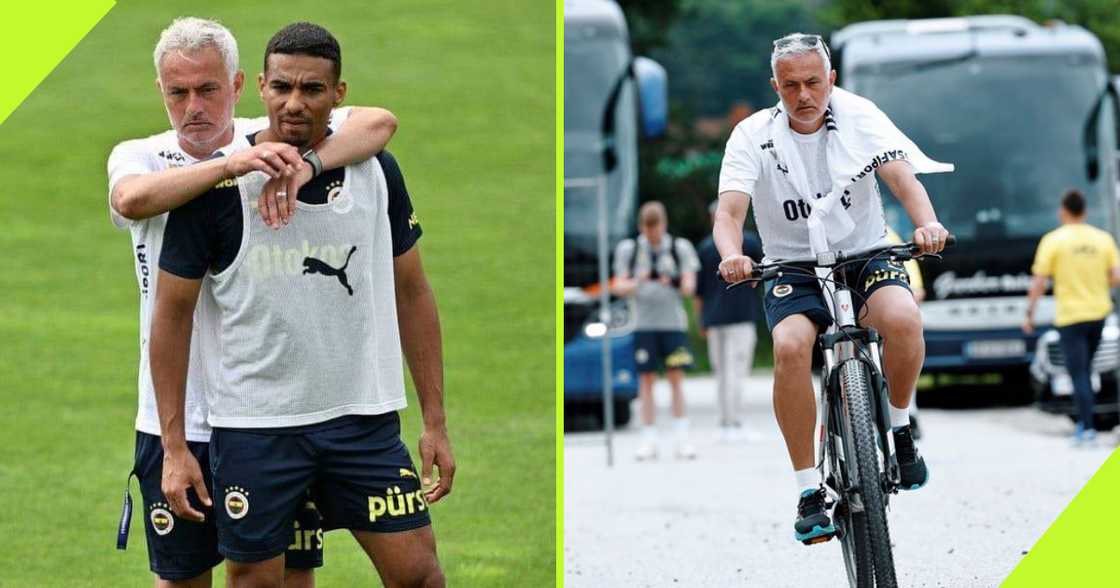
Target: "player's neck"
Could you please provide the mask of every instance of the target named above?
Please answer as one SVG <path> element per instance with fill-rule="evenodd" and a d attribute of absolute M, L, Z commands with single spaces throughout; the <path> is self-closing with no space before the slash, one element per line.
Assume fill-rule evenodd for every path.
<path fill-rule="evenodd" d="M 796 132 L 803 135 L 811 135 L 817 132 L 824 124 L 824 117 L 822 116 L 821 118 L 811 123 L 804 123 L 790 118 L 789 122 L 792 129 Z"/>
<path fill-rule="evenodd" d="M 256 143 L 271 142 L 288 142 L 281 139 L 277 133 L 271 127 L 263 130 L 258 133 L 255 140 Z M 315 146 L 322 142 L 326 135 L 324 133 L 316 137 L 305 143 L 297 144 L 292 144 L 301 152 L 307 149 Z"/>
<path fill-rule="evenodd" d="M 200 145 L 191 143 L 180 136 L 178 142 L 181 149 L 196 160 L 202 160 L 207 159 L 220 149 L 232 142 L 233 136 L 233 128 L 231 124 L 229 129 L 212 142 Z"/>

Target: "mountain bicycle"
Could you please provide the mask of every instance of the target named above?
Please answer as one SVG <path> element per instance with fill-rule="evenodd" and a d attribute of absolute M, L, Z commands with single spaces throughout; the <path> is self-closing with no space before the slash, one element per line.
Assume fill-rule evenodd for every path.
<path fill-rule="evenodd" d="M 821 374 L 820 431 L 817 463 L 822 475 L 841 545 L 850 586 L 854 588 L 894 588 L 897 584 L 886 513 L 890 495 L 899 491 L 900 473 L 891 429 L 887 384 L 882 371 L 880 335 L 873 329 L 861 327 L 852 302 L 853 291 L 847 286 L 844 269 L 851 265 L 886 259 L 900 263 L 916 258 L 929 257 L 940 259 L 940 255 L 919 255 L 919 248 L 911 242 L 899 245 L 881 246 L 854 253 L 824 252 L 814 258 L 755 265 L 748 281 L 762 282 L 779 277 L 785 273 L 814 276 L 818 279 L 833 324 L 816 338 L 824 359 Z M 831 535 L 806 540 L 806 544 L 828 541 Z M 955 245 L 955 238 L 950 235 L 946 247 Z"/>

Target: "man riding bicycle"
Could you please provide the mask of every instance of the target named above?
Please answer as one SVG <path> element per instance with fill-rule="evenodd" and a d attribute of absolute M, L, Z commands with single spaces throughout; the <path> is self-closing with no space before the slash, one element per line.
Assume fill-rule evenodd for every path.
<path fill-rule="evenodd" d="M 795 33 L 774 41 L 771 85 L 781 100 L 777 106 L 756 113 L 736 126 L 727 144 L 719 181 L 719 205 L 712 233 L 721 256 L 720 275 L 730 284 L 751 278 L 752 260 L 741 253 L 742 228 L 752 199 L 766 262 L 808 258 L 824 251 L 854 251 L 888 244 L 881 198 L 874 176 L 876 171 L 904 207 L 916 228 L 912 238 L 922 254 L 939 253 L 950 234 L 938 221 L 927 193 L 914 174 L 952 170 L 951 166 L 929 160 L 869 101 L 834 87 L 836 72 L 831 69 L 829 52 L 820 36 Z M 775 413 L 793 465 L 800 497 L 794 537 L 802 541 L 835 535 L 836 529 L 827 511 L 820 473 L 815 467 L 813 442 L 816 411 L 811 372 L 813 347 L 817 337 L 832 321 L 816 277 L 787 272 L 776 279 L 764 298 L 765 312 L 772 333 L 775 364 L 773 400 Z M 913 443 L 907 409 L 925 357 L 921 316 L 908 285 L 905 268 L 884 258 L 843 268 L 854 295 L 853 305 L 862 325 L 876 329 L 884 339 L 884 368 L 890 392 L 890 418 L 903 489 L 923 487 L 929 477 L 925 463 Z"/>

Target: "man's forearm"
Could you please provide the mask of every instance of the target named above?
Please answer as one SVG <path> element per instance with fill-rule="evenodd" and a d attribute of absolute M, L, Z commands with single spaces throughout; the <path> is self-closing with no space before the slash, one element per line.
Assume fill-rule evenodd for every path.
<path fill-rule="evenodd" d="M 1044 294 L 1047 286 L 1048 278 L 1038 275 L 1034 275 L 1028 290 L 1028 300 L 1026 314 L 1026 318 L 1033 319 L 1034 312 L 1039 298 Z"/>
<path fill-rule="evenodd" d="M 713 224 L 713 238 L 721 259 L 742 254 L 743 228 L 749 208 L 750 198 L 748 194 L 737 192 L 726 192 L 720 195 L 720 200 Z"/>
<path fill-rule="evenodd" d="M 896 197 L 903 206 L 915 227 L 920 228 L 931 222 L 937 222 L 937 217 L 927 192 L 924 187 L 911 170 L 908 163 L 901 161 L 896 161 L 888 164 L 880 169 L 880 175 Z"/>
<path fill-rule="evenodd" d="M 382 108 L 370 107 L 354 107 L 337 132 L 327 137 L 315 150 L 323 165 L 323 169 L 333 169 L 365 161 L 384 150 L 397 128 L 398 124 L 397 118 L 389 111 Z"/>
<path fill-rule="evenodd" d="M 112 204 L 117 213 L 126 218 L 133 220 L 141 220 L 162 214 L 180 206 L 200 195 L 228 177 L 226 166 L 226 158 L 222 157 L 192 165 L 139 175 L 129 176 L 119 181 L 112 191 Z"/>
<path fill-rule="evenodd" d="M 680 290 L 681 294 L 686 297 L 691 297 L 695 294 L 696 284 L 696 272 L 685 272 L 681 275 Z"/>
<path fill-rule="evenodd" d="M 153 317 L 150 345 L 150 362 L 164 449 L 185 447 L 185 393 L 189 356 L 189 350 L 193 320 L 192 313 L 173 310 L 167 311 L 158 308 Z"/>
<path fill-rule="evenodd" d="M 446 424 L 443 397 L 443 371 L 441 334 L 437 308 L 433 292 L 425 280 L 423 284 L 397 293 L 398 321 L 403 351 L 418 395 L 425 428 L 444 428 Z"/>

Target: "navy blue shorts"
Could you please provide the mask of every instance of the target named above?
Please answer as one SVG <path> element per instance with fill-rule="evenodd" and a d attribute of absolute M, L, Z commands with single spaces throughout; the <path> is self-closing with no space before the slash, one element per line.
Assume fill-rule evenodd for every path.
<path fill-rule="evenodd" d="M 400 532 L 430 525 L 430 519 L 417 471 L 401 438 L 399 416 L 394 412 L 375 416 L 346 416 L 310 426 L 260 429 L 214 429 L 210 446 L 213 469 L 213 488 L 220 553 L 231 560 L 241 562 L 264 561 L 283 553 L 293 540 L 291 528 L 309 490 L 322 519 L 323 530 L 344 529 L 378 532 Z"/>
<path fill-rule="evenodd" d="M 139 482 L 141 491 L 150 569 L 164 580 L 185 580 L 199 576 L 222 561 L 218 546 L 218 535 L 214 517 L 198 500 L 193 491 L 188 492 L 191 503 L 197 509 L 207 514 L 206 522 L 199 523 L 175 517 L 161 491 L 163 451 L 160 437 L 137 431 L 134 470 Z M 301 509 L 298 519 L 290 525 L 296 533 L 309 531 L 320 540 L 298 544 L 294 541 L 288 546 L 286 566 L 295 569 L 308 569 L 322 566 L 323 558 L 319 513 L 312 509 Z M 212 488 L 209 443 L 188 442 L 188 448 L 198 461 L 206 484 Z"/>
<path fill-rule="evenodd" d="M 825 304 L 820 285 L 816 277 L 790 271 L 771 281 L 764 299 L 765 314 L 771 330 L 786 317 L 797 314 L 804 314 L 822 330 L 831 325 L 832 320 Z M 879 288 L 889 285 L 899 285 L 909 290 L 909 276 L 901 264 L 883 258 L 868 262 L 853 263 L 841 270 L 850 289 L 857 321 L 860 317 L 867 298 Z"/>
<path fill-rule="evenodd" d="M 693 364 L 693 357 L 688 344 L 686 333 L 678 331 L 635 331 L 634 340 L 636 368 L 639 373 L 657 372 L 661 367 L 668 369 L 684 369 L 691 368 Z"/>

